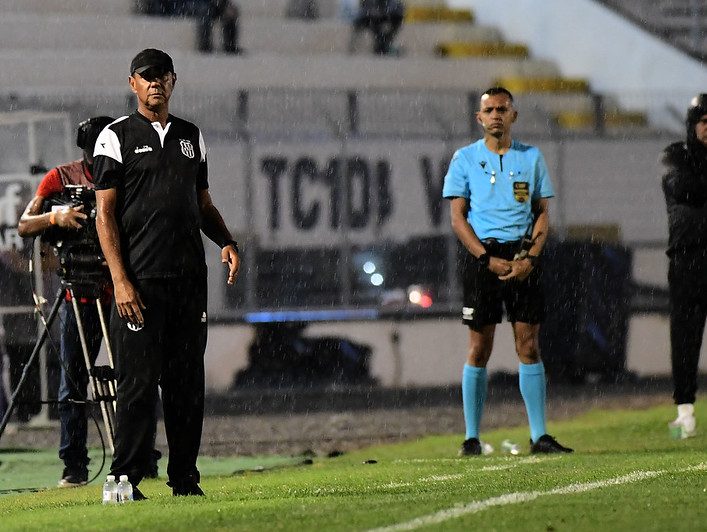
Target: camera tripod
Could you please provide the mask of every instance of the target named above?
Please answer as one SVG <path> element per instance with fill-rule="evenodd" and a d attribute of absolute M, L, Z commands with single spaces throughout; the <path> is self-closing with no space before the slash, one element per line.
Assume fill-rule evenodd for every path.
<path fill-rule="evenodd" d="M 97 282 L 70 282 L 62 279 L 62 286 L 58 290 L 50 312 L 47 318 L 41 317 L 44 327 L 24 368 L 17 386 L 12 395 L 5 414 L 0 425 L 0 439 L 3 434 L 14 409 L 15 402 L 29 373 L 31 367 L 49 336 L 49 332 L 67 292 L 70 296 L 72 308 L 76 321 L 85 364 L 88 375 L 91 392 L 91 403 L 99 403 L 109 445 L 113 452 L 114 446 L 115 407 L 117 385 L 115 378 L 113 357 L 105 317 L 100 299 L 100 288 Z M 80 311 L 79 306 L 79 299 L 87 299 L 96 305 L 103 338 L 106 347 L 109 366 L 96 366 L 92 364 Z M 82 396 L 86 390 L 78 390 Z"/>

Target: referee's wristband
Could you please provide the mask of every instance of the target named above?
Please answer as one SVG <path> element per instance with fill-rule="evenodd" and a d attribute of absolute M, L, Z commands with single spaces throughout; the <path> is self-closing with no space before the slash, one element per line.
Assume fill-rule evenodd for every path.
<path fill-rule="evenodd" d="M 228 240 L 224 242 L 223 242 L 221 246 L 221 250 L 227 246 L 231 245 L 235 250 L 237 254 L 240 254 L 240 252 L 238 244 L 235 240 Z"/>

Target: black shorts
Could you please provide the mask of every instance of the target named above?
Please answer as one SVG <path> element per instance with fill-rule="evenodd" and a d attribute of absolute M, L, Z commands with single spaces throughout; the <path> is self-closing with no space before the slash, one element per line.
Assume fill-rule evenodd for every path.
<path fill-rule="evenodd" d="M 497 276 L 470 254 L 466 253 L 462 262 L 463 296 L 462 322 L 475 330 L 480 330 L 484 325 L 495 324 L 502 322 L 504 306 L 508 321 L 535 324 L 540 323 L 544 318 L 544 300 L 540 265 L 536 267 L 524 281 L 500 281 Z M 484 245 L 490 256 L 512 260 L 520 248 L 520 242 L 501 243 L 493 241 L 484 241 Z"/>

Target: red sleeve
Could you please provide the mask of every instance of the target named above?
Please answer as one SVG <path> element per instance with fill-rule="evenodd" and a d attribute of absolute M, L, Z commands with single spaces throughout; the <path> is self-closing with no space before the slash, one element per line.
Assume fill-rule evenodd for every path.
<path fill-rule="evenodd" d="M 63 189 L 59 173 L 55 167 L 44 176 L 37 189 L 36 195 L 45 198 L 55 194 L 60 193 Z"/>

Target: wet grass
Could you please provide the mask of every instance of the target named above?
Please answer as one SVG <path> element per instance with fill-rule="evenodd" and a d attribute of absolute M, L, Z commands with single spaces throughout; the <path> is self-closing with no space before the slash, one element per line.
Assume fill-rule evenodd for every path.
<path fill-rule="evenodd" d="M 527 454 L 527 428 L 521 427 L 496 430 L 483 436 L 498 450 L 491 455 L 464 459 L 455 456 L 462 437 L 434 436 L 400 444 L 373 447 L 334 458 L 315 457 L 309 465 L 300 459 L 266 464 L 265 459 L 223 459 L 201 464 L 206 498 L 173 498 L 162 480 L 142 482 L 141 488 L 150 500 L 129 505 L 105 507 L 100 504 L 100 484 L 69 490 L 55 489 L 0 497 L 0 527 L 3 531 L 53 528 L 59 530 L 360 530 L 406 523 L 404 529 L 475 530 L 705 530 L 707 515 L 707 401 L 697 404 L 699 436 L 681 442 L 668 437 L 667 422 L 675 416 L 672 404 L 640 411 L 596 410 L 566 422 L 550 424 L 550 431 L 558 440 L 577 449 L 573 455 L 535 457 Z M 507 437 L 522 444 L 520 456 L 499 454 L 500 442 Z M 6 461 L 2 462 L 0 478 L 5 478 Z"/>

